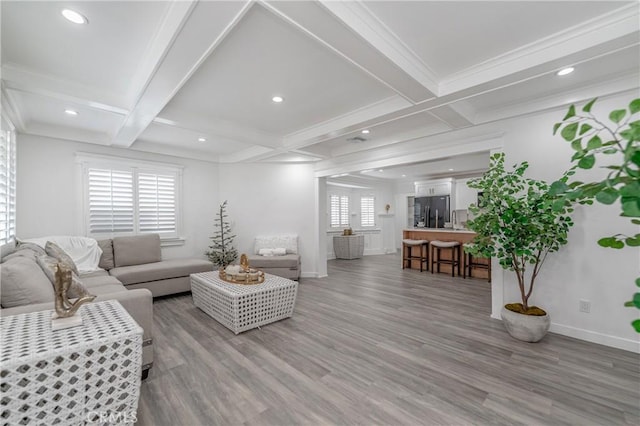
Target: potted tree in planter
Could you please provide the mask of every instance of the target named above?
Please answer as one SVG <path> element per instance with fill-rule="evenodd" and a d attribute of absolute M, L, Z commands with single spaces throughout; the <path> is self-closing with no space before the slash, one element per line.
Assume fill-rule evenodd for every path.
<path fill-rule="evenodd" d="M 237 249 L 233 247 L 233 241 L 235 237 L 231 230 L 231 226 L 227 220 L 228 215 L 226 213 L 227 200 L 225 200 L 219 207 L 219 211 L 215 220 L 215 225 L 217 229 L 211 238 L 212 244 L 209 248 L 210 250 L 205 253 L 211 262 L 220 268 L 223 268 L 230 264 L 237 259 L 238 255 Z"/>
<path fill-rule="evenodd" d="M 573 223 L 569 214 L 573 210 L 570 202 L 554 193 L 546 182 L 524 177 L 529 163 L 524 162 L 514 166 L 513 170 L 504 170 L 504 153 L 492 154 L 489 170 L 481 177 L 469 181 L 468 186 L 481 192 L 478 206 L 472 205 L 469 209 L 474 216 L 466 225 L 477 234 L 472 244 L 467 250 L 474 255 L 489 258 L 496 258 L 504 269 L 515 272 L 521 297 L 521 302 L 507 304 L 502 310 L 501 316 L 508 332 L 516 339 L 531 342 L 537 342 L 545 336 L 550 326 L 550 317 L 544 310 L 529 304 L 537 278 L 548 254 L 556 251 L 567 242 L 567 234 Z M 566 173 L 560 181 L 565 183 L 568 178 Z"/>

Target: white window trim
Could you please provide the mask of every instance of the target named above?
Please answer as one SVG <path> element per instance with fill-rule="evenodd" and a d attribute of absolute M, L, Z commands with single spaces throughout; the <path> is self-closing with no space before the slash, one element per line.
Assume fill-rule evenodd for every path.
<path fill-rule="evenodd" d="M 328 219 L 329 229 L 336 229 L 343 228 L 351 226 L 351 216 L 350 209 L 352 201 L 350 194 L 340 193 L 330 193 L 328 197 Z M 340 224 L 334 226 L 331 221 L 331 198 L 335 196 L 340 198 L 347 197 L 347 218 L 346 216 L 347 223 L 345 224 L 342 223 L 342 206 L 340 201 L 339 213 L 340 219 Z"/>
<path fill-rule="evenodd" d="M 375 207 L 376 199 L 375 195 L 361 195 L 360 198 L 360 224 L 361 228 L 371 229 L 376 227 L 376 222 Z M 373 200 L 373 204 L 371 214 L 372 220 L 373 218 L 373 223 L 369 225 L 365 225 L 363 222 L 364 218 L 363 211 L 363 202 L 362 202 L 364 198 L 370 198 Z"/>
<path fill-rule="evenodd" d="M 7 204 L 7 219 L 6 223 L 7 227 L 7 235 L 6 239 L 0 240 L 0 246 L 7 244 L 12 244 L 16 240 L 17 228 L 17 145 L 17 136 L 16 128 L 8 117 L 3 114 L 0 119 L 3 123 L 1 127 L 3 132 L 6 131 L 10 140 L 8 140 L 8 148 L 12 148 L 12 155 L 10 154 L 7 158 L 7 179 L 10 179 L 7 183 L 7 200 L 3 201 L 8 203 L 11 192 L 11 182 L 10 178 L 13 171 L 15 177 L 13 181 L 14 187 L 13 187 L 16 199 L 14 202 L 13 223 L 10 221 L 11 213 L 10 206 Z M 10 231 L 12 224 L 13 224 L 13 235 Z"/>
<path fill-rule="evenodd" d="M 89 231 L 89 222 L 86 213 L 89 209 L 87 171 L 91 168 L 102 168 L 109 169 L 132 170 L 136 173 L 174 173 L 176 177 L 176 231 L 175 235 L 161 236 L 161 246 L 175 246 L 184 244 L 182 212 L 183 207 L 182 188 L 184 166 L 176 164 L 134 159 L 124 157 L 103 155 L 90 153 L 78 152 L 75 156 L 75 161 L 79 168 L 81 186 L 80 194 L 82 210 L 80 214 L 82 225 L 82 234 L 86 236 L 110 238 L 114 236 L 138 235 L 138 212 L 136 207 L 134 211 L 134 231 L 130 233 L 106 234 L 98 236 L 91 235 Z M 135 200 L 137 200 L 137 179 L 134 185 Z"/>

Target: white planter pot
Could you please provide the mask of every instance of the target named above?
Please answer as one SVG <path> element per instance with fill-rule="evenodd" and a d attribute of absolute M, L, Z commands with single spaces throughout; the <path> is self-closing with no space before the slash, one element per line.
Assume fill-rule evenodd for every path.
<path fill-rule="evenodd" d="M 525 315 L 511 311 L 503 307 L 501 313 L 501 317 L 506 328 L 509 334 L 516 339 L 527 342 L 537 342 L 543 338 L 549 330 L 550 324 L 550 319 L 549 314 L 542 316 Z"/>

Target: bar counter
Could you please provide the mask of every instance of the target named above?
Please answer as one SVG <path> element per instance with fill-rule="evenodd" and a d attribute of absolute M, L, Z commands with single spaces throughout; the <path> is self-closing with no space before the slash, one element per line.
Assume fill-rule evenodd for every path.
<path fill-rule="evenodd" d="M 446 241 L 456 241 L 462 244 L 471 242 L 476 235 L 475 232 L 463 229 L 458 230 L 439 228 L 408 228 L 403 230 L 403 239 L 426 240 L 431 241 L 435 240 Z M 488 271 L 481 269 L 473 269 L 473 278 L 488 279 Z M 441 273 L 451 274 L 451 266 L 443 264 L 440 269 Z M 420 266 L 418 261 L 412 261 L 411 268 L 415 268 L 419 270 Z M 442 259 L 451 259 L 447 250 L 442 252 Z M 473 258 L 480 263 L 487 263 L 489 259 Z M 429 274 L 431 267 L 431 247 L 429 247 Z"/>

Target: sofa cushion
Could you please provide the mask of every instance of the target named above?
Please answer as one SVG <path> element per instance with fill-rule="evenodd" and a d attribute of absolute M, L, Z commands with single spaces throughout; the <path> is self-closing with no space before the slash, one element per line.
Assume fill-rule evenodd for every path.
<path fill-rule="evenodd" d="M 109 270 L 115 267 L 114 258 L 113 245 L 113 241 L 110 239 L 103 240 L 98 240 L 98 246 L 101 248 L 102 252 L 98 266 L 100 268 L 105 270 Z"/>
<path fill-rule="evenodd" d="M 120 267 L 110 270 L 110 274 L 118 279 L 125 285 L 141 283 L 166 279 L 184 277 L 194 273 L 212 271 L 213 267 L 212 263 L 208 261 L 197 259 L 171 259 L 159 262 Z"/>
<path fill-rule="evenodd" d="M 122 284 L 118 283 L 119 284 L 112 284 L 102 285 L 95 287 L 91 287 L 91 293 L 97 296 L 102 296 L 123 291 L 127 291 Z"/>
<path fill-rule="evenodd" d="M 112 276 L 106 275 L 108 276 L 95 276 L 83 277 L 82 280 L 84 284 L 89 290 L 90 292 L 94 293 L 95 288 L 102 286 L 119 285 L 123 284 L 116 278 Z"/>
<path fill-rule="evenodd" d="M 80 277 L 83 281 L 87 278 L 96 277 L 108 277 L 109 273 L 105 270 L 100 269 L 95 271 L 85 273 L 81 273 Z"/>
<path fill-rule="evenodd" d="M 59 261 L 51 256 L 45 255 L 41 255 L 36 258 L 37 263 L 41 268 L 54 287 L 54 293 L 55 291 L 55 275 Z M 72 282 L 68 290 L 67 294 L 69 298 L 77 298 L 86 295 L 88 291 L 84 284 L 76 274 L 72 272 Z"/>
<path fill-rule="evenodd" d="M 250 267 L 253 267 L 258 269 L 265 268 L 298 268 L 300 256 L 296 254 L 290 254 L 282 256 L 268 256 L 252 255 L 248 256 L 249 263 Z"/>
<path fill-rule="evenodd" d="M 17 245 L 14 251 L 8 254 L 3 257 L 3 262 L 13 258 L 18 257 L 25 257 L 35 262 L 37 256 L 46 254 L 43 248 L 31 243 L 21 243 Z"/>
<path fill-rule="evenodd" d="M 25 257 L 15 257 L 0 264 L 0 304 L 5 308 L 45 302 L 53 302 L 55 298 L 53 286 L 41 268 L 35 261 Z"/>
<path fill-rule="evenodd" d="M 114 262 L 116 267 L 120 267 L 157 262 L 161 262 L 161 253 L 160 238 L 158 234 L 143 235 L 128 237 L 115 237 L 113 240 Z"/>
<path fill-rule="evenodd" d="M 78 269 L 72 258 L 61 248 L 55 243 L 50 241 L 46 241 L 45 250 L 46 254 L 56 259 L 62 263 L 70 269 L 77 275 L 79 275 Z"/>

